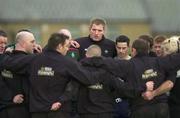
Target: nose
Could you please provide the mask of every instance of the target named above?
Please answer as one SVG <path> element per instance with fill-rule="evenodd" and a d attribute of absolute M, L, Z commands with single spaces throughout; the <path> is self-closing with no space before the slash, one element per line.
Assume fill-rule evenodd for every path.
<path fill-rule="evenodd" d="M 4 44 L 3 42 L 0 46 L 3 48 L 7 47 L 6 46 L 5 42 Z"/>
<path fill-rule="evenodd" d="M 123 52 L 123 51 L 122 47 L 119 51 L 122 52 Z"/>
<path fill-rule="evenodd" d="M 98 31 L 96 29 L 95 32 L 96 36 L 98 33 Z"/>

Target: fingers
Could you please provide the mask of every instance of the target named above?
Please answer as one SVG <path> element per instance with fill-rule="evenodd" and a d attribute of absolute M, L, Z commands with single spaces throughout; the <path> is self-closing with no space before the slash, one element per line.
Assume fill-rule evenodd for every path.
<path fill-rule="evenodd" d="M 79 48 L 80 46 L 78 42 L 76 41 L 71 40 L 73 41 L 70 42 L 73 47 L 75 48 Z"/>
<path fill-rule="evenodd" d="M 41 53 L 42 51 L 42 47 L 40 45 L 36 44 L 34 48 L 34 52 L 37 53 Z"/>
<path fill-rule="evenodd" d="M 17 94 L 19 95 L 14 96 L 13 101 L 15 104 L 21 104 L 24 100 L 23 96 L 24 97 L 22 94 Z"/>
<path fill-rule="evenodd" d="M 146 82 L 146 90 L 148 91 L 152 91 L 154 88 L 154 82 L 153 81 L 150 81 Z"/>
<path fill-rule="evenodd" d="M 152 100 L 154 98 L 154 94 L 153 91 L 147 91 L 143 93 L 142 92 L 142 97 L 146 100 Z"/>
<path fill-rule="evenodd" d="M 59 102 L 57 102 L 53 104 L 51 108 L 52 111 L 56 111 L 57 110 L 61 107 L 61 103 Z"/>

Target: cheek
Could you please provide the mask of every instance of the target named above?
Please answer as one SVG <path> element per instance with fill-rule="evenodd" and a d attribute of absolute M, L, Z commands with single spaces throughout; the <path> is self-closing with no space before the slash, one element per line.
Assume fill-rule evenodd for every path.
<path fill-rule="evenodd" d="M 66 46 L 65 51 L 68 51 L 69 49 L 69 47 L 67 47 Z"/>

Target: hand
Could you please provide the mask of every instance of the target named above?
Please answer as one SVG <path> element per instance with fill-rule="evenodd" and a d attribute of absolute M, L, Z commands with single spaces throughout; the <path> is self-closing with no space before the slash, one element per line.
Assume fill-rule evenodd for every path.
<path fill-rule="evenodd" d="M 60 102 L 56 102 L 52 104 L 51 109 L 52 111 L 56 111 L 57 110 L 61 107 L 61 103 Z"/>
<path fill-rule="evenodd" d="M 14 96 L 13 101 L 15 104 L 21 104 L 24 100 L 23 96 L 24 97 L 22 94 L 17 94 L 19 95 Z"/>
<path fill-rule="evenodd" d="M 71 40 L 70 43 L 74 48 L 79 48 L 80 46 L 80 45 L 77 41 Z"/>
<path fill-rule="evenodd" d="M 42 51 L 42 47 L 40 45 L 36 44 L 35 43 L 34 51 L 37 53 L 41 53 Z"/>
<path fill-rule="evenodd" d="M 146 91 L 153 91 L 154 87 L 154 82 L 153 81 L 149 81 L 147 82 L 146 83 Z"/>
<path fill-rule="evenodd" d="M 14 49 L 10 47 L 6 48 L 5 52 L 12 52 Z"/>
<path fill-rule="evenodd" d="M 154 95 L 154 91 L 147 91 L 143 93 L 142 92 L 142 97 L 146 100 L 152 100 L 155 96 Z"/>

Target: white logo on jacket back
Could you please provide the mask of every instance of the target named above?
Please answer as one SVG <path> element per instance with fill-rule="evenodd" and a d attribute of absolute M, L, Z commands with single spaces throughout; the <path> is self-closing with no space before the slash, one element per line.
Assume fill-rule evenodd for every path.
<path fill-rule="evenodd" d="M 153 77 L 157 77 L 157 72 L 152 69 L 148 69 L 147 71 L 146 69 L 142 75 L 142 79 L 148 79 Z"/>
<path fill-rule="evenodd" d="M 8 78 L 13 78 L 13 75 L 11 71 L 4 69 L 1 73 L 2 76 Z"/>
<path fill-rule="evenodd" d="M 180 76 L 180 70 L 178 70 L 177 73 L 176 78 L 179 78 Z"/>
<path fill-rule="evenodd" d="M 41 67 L 40 71 L 39 69 L 38 71 L 38 75 L 41 76 L 54 76 L 54 72 L 51 67 Z"/>

